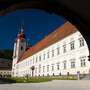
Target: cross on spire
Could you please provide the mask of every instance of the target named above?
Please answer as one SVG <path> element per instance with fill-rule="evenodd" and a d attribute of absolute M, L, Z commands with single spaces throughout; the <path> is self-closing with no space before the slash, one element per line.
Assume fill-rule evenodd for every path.
<path fill-rule="evenodd" d="M 20 32 L 20 27 L 19 29 L 19 34 Z"/>
<path fill-rule="evenodd" d="M 22 27 L 24 24 L 24 20 L 22 20 Z"/>
<path fill-rule="evenodd" d="M 24 26 L 23 28 L 24 24 L 24 20 L 22 20 L 22 25 L 21 32 L 23 32 Z"/>

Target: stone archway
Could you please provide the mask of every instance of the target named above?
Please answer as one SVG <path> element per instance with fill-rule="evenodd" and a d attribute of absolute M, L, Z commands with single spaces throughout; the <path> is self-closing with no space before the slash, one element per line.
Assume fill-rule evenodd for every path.
<path fill-rule="evenodd" d="M 0 0 L 0 17 L 1 17 L 7 14 L 17 10 L 24 9 L 39 9 L 44 10 L 47 14 L 47 12 L 51 14 L 54 13 L 63 17 L 69 21 L 78 28 L 78 29 L 82 34 L 86 40 L 87 44 L 88 44 L 89 50 L 90 52 L 90 10 L 89 12 L 90 7 L 89 2 L 90 4 L 90 0 L 66 0 L 68 1 L 64 0 L 55 0 L 51 1 L 49 0 L 45 1 L 47 0 L 40 1 L 32 0 L 34 1 L 30 0 Z"/>

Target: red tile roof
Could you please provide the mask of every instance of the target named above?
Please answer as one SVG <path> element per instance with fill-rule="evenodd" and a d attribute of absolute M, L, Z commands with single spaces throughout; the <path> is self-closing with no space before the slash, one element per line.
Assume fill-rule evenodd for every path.
<path fill-rule="evenodd" d="M 18 61 L 19 62 L 29 57 L 34 54 L 47 47 L 52 44 L 65 37 L 78 30 L 69 22 L 67 22 L 61 26 L 56 30 L 49 35 L 47 36 L 42 40 L 28 50 L 26 51 Z"/>

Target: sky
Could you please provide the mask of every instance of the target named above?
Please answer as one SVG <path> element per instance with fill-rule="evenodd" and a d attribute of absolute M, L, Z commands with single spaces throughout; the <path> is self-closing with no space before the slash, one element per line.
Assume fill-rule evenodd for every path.
<path fill-rule="evenodd" d="M 29 38 L 29 44 L 33 46 L 34 45 L 40 41 L 41 40 L 45 38 L 45 35 L 49 35 L 51 33 L 66 22 L 68 21 L 63 18 L 57 15 L 53 14 L 49 15 L 51 14 L 44 12 L 46 11 L 31 9 L 27 9 L 25 10 L 21 10 L 10 13 L 5 16 L 4 15 L 1 19 L 0 17 L 0 50 L 6 49 L 10 49 L 13 50 L 14 48 L 15 38 L 17 38 L 19 29 L 20 28 L 22 27 L 22 22 L 24 19 L 24 32 L 26 36 L 26 42 Z"/>

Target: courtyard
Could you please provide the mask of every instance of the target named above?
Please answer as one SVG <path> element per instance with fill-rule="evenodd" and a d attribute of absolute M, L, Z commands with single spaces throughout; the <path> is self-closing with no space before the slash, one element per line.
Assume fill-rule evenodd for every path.
<path fill-rule="evenodd" d="M 8 83 L 5 83 L 1 81 L 0 82 L 1 83 L 0 86 L 0 90 L 90 90 L 90 81 L 89 80 L 85 81 L 87 80 L 54 80 L 49 82 L 35 83 L 10 83 L 12 84 Z"/>

